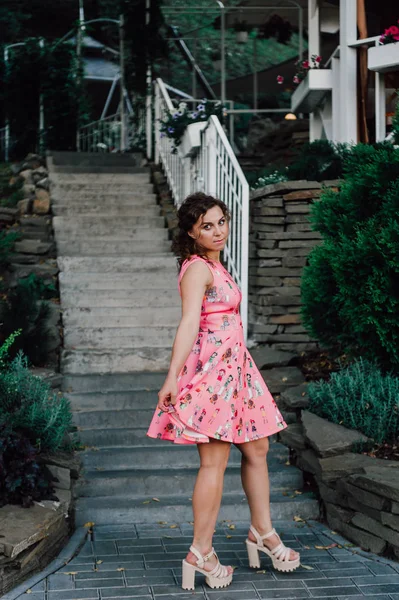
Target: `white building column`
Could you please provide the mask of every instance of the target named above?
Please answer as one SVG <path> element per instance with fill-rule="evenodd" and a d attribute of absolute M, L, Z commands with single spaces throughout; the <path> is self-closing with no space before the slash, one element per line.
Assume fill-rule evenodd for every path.
<path fill-rule="evenodd" d="M 340 104 L 340 66 L 341 68 L 340 58 L 334 57 L 331 62 L 332 74 L 333 78 L 332 97 L 332 129 L 331 140 L 335 143 L 340 142 L 340 114 L 339 110 Z"/>
<path fill-rule="evenodd" d="M 339 141 L 344 142 L 358 142 L 357 109 L 357 62 L 356 49 L 348 47 L 348 44 L 354 43 L 357 39 L 357 4 L 355 0 L 340 0 L 340 59 L 339 92 Z"/>
<path fill-rule="evenodd" d="M 320 55 L 320 9 L 318 0 L 308 0 L 308 60 L 310 61 L 312 55 Z M 317 112 L 309 114 L 309 138 L 311 142 L 321 137 L 321 121 L 320 116 Z"/>

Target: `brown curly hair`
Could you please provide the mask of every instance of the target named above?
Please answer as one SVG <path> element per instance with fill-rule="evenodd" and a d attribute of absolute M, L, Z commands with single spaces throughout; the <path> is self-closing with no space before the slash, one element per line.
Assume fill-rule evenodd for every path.
<path fill-rule="evenodd" d="M 230 214 L 226 204 L 222 201 L 214 197 L 201 192 L 197 192 L 187 197 L 180 207 L 177 212 L 178 222 L 178 231 L 172 243 L 172 250 L 178 258 L 179 269 L 185 260 L 190 258 L 193 254 L 206 257 L 206 252 L 188 233 L 201 216 L 205 215 L 208 210 L 216 206 L 220 207 L 226 219 L 230 222 Z"/>

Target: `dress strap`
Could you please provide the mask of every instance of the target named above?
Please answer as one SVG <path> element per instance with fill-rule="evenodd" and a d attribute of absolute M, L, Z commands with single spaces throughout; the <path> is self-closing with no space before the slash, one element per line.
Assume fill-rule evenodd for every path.
<path fill-rule="evenodd" d="M 189 266 L 195 262 L 201 261 L 205 263 L 211 271 L 213 275 L 213 272 L 212 267 L 213 267 L 212 263 L 207 261 L 207 260 L 202 257 L 197 255 L 193 255 L 189 260 L 184 261 L 178 276 L 178 284 L 179 294 L 180 292 L 180 284 L 183 277 L 185 273 Z"/>

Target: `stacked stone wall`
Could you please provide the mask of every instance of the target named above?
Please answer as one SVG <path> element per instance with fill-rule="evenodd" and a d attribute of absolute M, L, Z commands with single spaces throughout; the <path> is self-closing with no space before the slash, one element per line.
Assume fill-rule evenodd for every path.
<path fill-rule="evenodd" d="M 320 242 L 321 236 L 311 228 L 309 217 L 312 203 L 317 201 L 320 197 L 323 187 L 337 187 L 337 182 L 323 182 L 296 181 L 270 185 L 252 192 L 250 203 L 249 319 L 249 331 L 251 339 L 257 342 L 270 344 L 274 348 L 282 350 L 297 351 L 309 350 L 315 347 L 317 340 L 312 340 L 302 325 L 300 316 L 301 306 L 300 286 L 302 273 L 309 254 L 313 247 Z"/>

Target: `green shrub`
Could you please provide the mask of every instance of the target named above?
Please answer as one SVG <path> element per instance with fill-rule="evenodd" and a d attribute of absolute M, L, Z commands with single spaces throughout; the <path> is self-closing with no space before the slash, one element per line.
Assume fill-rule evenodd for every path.
<path fill-rule="evenodd" d="M 309 333 L 329 348 L 337 346 L 348 354 L 376 360 L 386 368 L 399 368 L 399 153 L 390 144 L 375 146 L 357 145 L 346 158 L 344 166 L 345 178 L 339 192 L 326 191 L 319 202 L 314 204 L 311 218 L 314 229 L 322 233 L 323 243 L 312 250 L 302 278 L 302 320 Z"/>
<path fill-rule="evenodd" d="M 15 432 L 8 426 L 4 424 L 0 426 L 0 507 L 9 504 L 20 504 L 25 507 L 31 506 L 33 502 L 45 499 L 54 499 L 50 473 L 37 462 L 37 453 L 27 438 L 21 434 Z"/>
<path fill-rule="evenodd" d="M 21 330 L 17 330 L 17 331 L 11 334 L 0 347 L 0 372 L 7 368 L 9 361 L 9 352 L 12 345 L 17 337 L 21 334 Z"/>
<path fill-rule="evenodd" d="M 310 411 L 330 421 L 361 432 L 379 443 L 388 442 L 393 443 L 399 435 L 399 379 L 391 374 L 383 374 L 375 363 L 360 359 L 338 372 L 332 373 L 330 381 L 311 382 L 308 387 L 310 403 L 308 407 Z"/>
<path fill-rule="evenodd" d="M 22 350 L 34 365 L 40 365 L 45 363 L 49 352 L 50 331 L 48 321 L 50 314 L 50 304 L 41 298 L 48 297 L 55 292 L 55 287 L 46 285 L 41 278 L 32 273 L 27 277 L 19 281 L 16 287 L 9 290 L 6 298 L 0 302 L 0 314 L 3 324 L 1 332 L 5 338 L 17 329 L 22 331 L 12 348 L 11 355 L 16 356 L 17 352 Z"/>
<path fill-rule="evenodd" d="M 21 190 L 24 182 L 22 177 L 15 178 L 14 183 L 10 183 L 13 174 L 8 163 L 2 163 L 0 166 L 0 206 L 3 206 L 12 208 L 16 206 L 19 201 L 23 199 L 23 194 Z"/>
<path fill-rule="evenodd" d="M 55 451 L 64 447 L 66 440 L 66 435 L 72 428 L 72 416 L 69 400 L 51 391 L 51 386 L 40 377 L 34 375 L 28 368 L 28 360 L 20 353 L 12 362 L 8 369 L 0 373 L 0 423 L 7 423 L 13 430 L 22 432 L 38 450 Z"/>
<path fill-rule="evenodd" d="M 335 144 L 328 140 L 316 140 L 316 141 L 304 144 L 297 158 L 288 168 L 288 179 L 293 180 L 297 180 L 320 181 L 341 178 L 343 174 L 343 163 L 349 151 L 349 147 L 344 144 Z"/>
<path fill-rule="evenodd" d="M 10 231 L 4 230 L 0 232 L 0 269 L 5 269 L 8 265 L 10 261 L 10 256 L 14 248 L 15 242 L 19 239 L 20 235 L 17 231 Z"/>
<path fill-rule="evenodd" d="M 394 144 L 399 145 L 399 90 L 397 90 L 397 98 L 394 117 L 393 116 L 392 126 L 393 140 Z"/>

